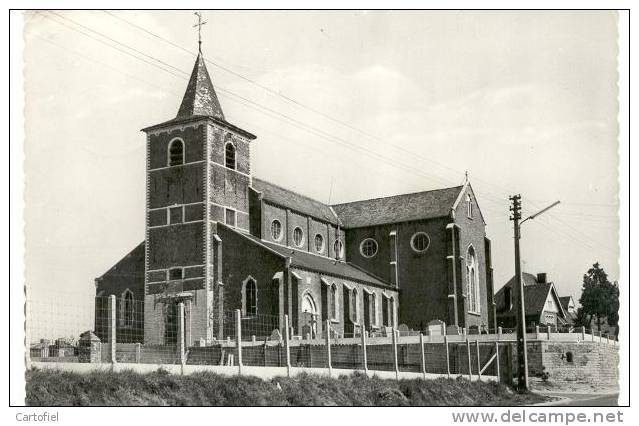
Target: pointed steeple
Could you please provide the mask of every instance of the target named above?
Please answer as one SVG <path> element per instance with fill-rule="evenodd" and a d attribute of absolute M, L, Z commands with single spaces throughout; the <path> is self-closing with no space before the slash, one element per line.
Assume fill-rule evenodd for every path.
<path fill-rule="evenodd" d="M 225 121 L 223 112 L 212 83 L 201 52 L 199 52 L 192 72 L 181 104 L 176 118 L 186 118 L 194 116 L 211 116 Z"/>

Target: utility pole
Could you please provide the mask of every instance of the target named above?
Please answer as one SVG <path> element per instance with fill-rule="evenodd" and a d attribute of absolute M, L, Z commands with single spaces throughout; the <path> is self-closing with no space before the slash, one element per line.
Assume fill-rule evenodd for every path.
<path fill-rule="evenodd" d="M 512 213 L 510 218 L 514 223 L 515 270 L 516 284 L 515 294 L 516 306 L 517 340 L 518 381 L 517 388 L 519 392 L 526 392 L 528 389 L 528 370 L 525 315 L 524 294 L 524 290 L 521 270 L 520 247 L 520 230 L 521 208 L 521 197 L 519 194 L 508 197 L 512 204 L 510 210 Z"/>

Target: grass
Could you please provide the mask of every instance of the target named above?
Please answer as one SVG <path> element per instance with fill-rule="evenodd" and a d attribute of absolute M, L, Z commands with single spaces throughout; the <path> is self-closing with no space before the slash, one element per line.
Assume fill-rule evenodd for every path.
<path fill-rule="evenodd" d="M 547 401 L 546 397 L 531 393 L 519 395 L 507 387 L 496 383 L 470 382 L 464 378 L 427 380 L 414 379 L 398 381 L 367 377 L 361 373 L 333 378 L 303 374 L 293 378 L 277 377 L 267 381 L 252 376 L 239 376 L 227 377 L 210 373 L 195 374 L 187 376 L 171 375 L 163 371 L 145 374 L 128 371 L 107 373 L 97 372 L 82 374 L 57 370 L 33 370 L 26 372 L 26 404 L 32 406 L 248 406 L 459 406 L 522 405 Z"/>

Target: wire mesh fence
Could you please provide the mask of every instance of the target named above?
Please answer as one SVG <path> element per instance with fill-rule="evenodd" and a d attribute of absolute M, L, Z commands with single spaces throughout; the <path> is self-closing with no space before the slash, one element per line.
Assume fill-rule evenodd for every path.
<path fill-rule="evenodd" d="M 237 367 L 245 366 L 260 367 L 317 368 L 333 370 L 362 370 L 475 377 L 500 375 L 499 366 L 512 361 L 516 337 L 516 329 L 500 327 L 494 330 L 447 330 L 445 324 L 421 332 L 404 328 L 378 327 L 368 330 L 354 323 L 347 335 L 336 321 L 328 320 L 321 321 L 317 316 L 301 317 L 293 325 L 287 315 L 246 314 L 238 310 L 220 312 L 203 322 L 187 297 L 156 298 L 155 303 L 147 305 L 126 293 L 121 297 L 96 297 L 92 303 L 84 306 L 67 306 L 40 301 L 27 301 L 27 330 L 30 360 L 45 362 L 116 363 L 202 365 Z M 527 328 L 534 341 L 557 339 L 615 344 L 614 337 L 585 328 L 535 325 Z"/>

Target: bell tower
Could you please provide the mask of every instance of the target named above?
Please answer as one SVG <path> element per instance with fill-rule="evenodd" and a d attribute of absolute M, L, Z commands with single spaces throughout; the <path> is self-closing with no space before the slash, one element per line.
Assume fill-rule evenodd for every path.
<path fill-rule="evenodd" d="M 247 232 L 249 228 L 248 193 L 251 182 L 250 167 L 250 143 L 256 136 L 226 121 L 202 54 L 200 41 L 200 48 L 181 103 L 176 118 L 142 129 L 146 134 L 146 182 L 145 287 L 145 344 L 173 344 L 176 337 L 175 320 L 168 320 L 175 312 L 175 304 L 183 302 L 187 313 L 186 338 L 191 345 L 200 338 L 211 339 L 213 319 L 224 306 L 216 300 L 223 297 L 218 278 L 220 265 L 216 255 L 216 242 L 212 231 L 217 221 Z M 198 30 L 203 25 L 198 14 Z"/>

